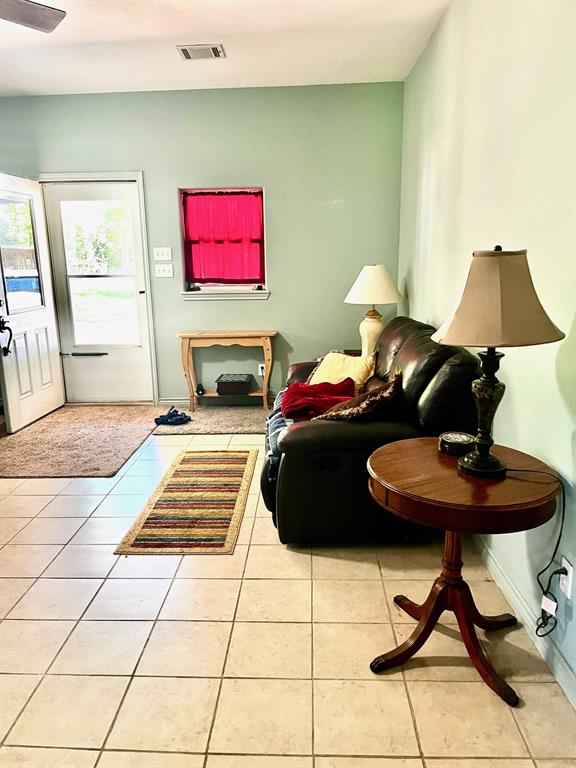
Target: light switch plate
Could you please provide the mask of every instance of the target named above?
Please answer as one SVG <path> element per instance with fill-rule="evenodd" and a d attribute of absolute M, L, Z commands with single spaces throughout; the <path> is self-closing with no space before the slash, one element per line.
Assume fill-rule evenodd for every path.
<path fill-rule="evenodd" d="M 158 278 L 173 278 L 173 267 L 172 263 L 167 263 L 165 264 L 161 263 L 156 263 L 155 266 L 155 276 Z"/>
<path fill-rule="evenodd" d="M 171 247 L 154 247 L 153 251 L 154 255 L 154 261 L 172 261 L 172 251 Z"/>

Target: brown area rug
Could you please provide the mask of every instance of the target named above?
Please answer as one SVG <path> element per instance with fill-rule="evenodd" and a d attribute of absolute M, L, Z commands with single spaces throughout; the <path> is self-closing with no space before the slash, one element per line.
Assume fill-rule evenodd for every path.
<path fill-rule="evenodd" d="M 108 477 L 114 475 L 155 428 L 154 420 L 164 409 L 147 405 L 66 405 L 13 435 L 5 435 L 0 438 L 0 477 Z"/>
<path fill-rule="evenodd" d="M 229 451 L 187 451 L 180 454 L 163 477 L 150 499 L 116 550 L 115 554 L 131 555 L 164 554 L 231 554 L 234 550 L 246 504 L 258 451 Z"/>
<path fill-rule="evenodd" d="M 200 405 L 194 412 L 185 411 L 193 419 L 185 425 L 177 426 L 159 426 L 154 431 L 155 435 L 189 434 L 265 434 L 265 427 L 266 415 L 262 407 L 242 406 L 214 406 Z"/>

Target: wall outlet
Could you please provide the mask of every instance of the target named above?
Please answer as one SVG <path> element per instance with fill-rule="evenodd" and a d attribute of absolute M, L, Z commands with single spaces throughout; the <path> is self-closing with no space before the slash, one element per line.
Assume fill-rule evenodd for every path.
<path fill-rule="evenodd" d="M 263 378 L 264 374 L 265 367 L 264 363 L 259 363 L 258 366 L 258 375 Z"/>
<path fill-rule="evenodd" d="M 172 261 L 172 251 L 171 247 L 154 247 L 153 252 L 155 261 Z"/>
<path fill-rule="evenodd" d="M 559 582 L 561 590 L 570 601 L 571 599 L 573 583 L 573 577 L 574 571 L 573 567 L 565 557 L 561 557 L 561 566 L 567 569 L 567 575 L 560 575 L 560 580 Z"/>
<path fill-rule="evenodd" d="M 160 278 L 173 278 L 173 267 L 172 263 L 155 263 L 155 277 Z"/>

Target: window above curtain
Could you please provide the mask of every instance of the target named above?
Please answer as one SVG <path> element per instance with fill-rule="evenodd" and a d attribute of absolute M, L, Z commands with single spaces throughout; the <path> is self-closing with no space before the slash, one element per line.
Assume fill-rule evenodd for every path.
<path fill-rule="evenodd" d="M 263 189 L 217 190 L 181 190 L 181 198 L 183 215 L 185 275 L 187 285 L 248 285 L 255 286 L 265 284 L 263 209 Z"/>

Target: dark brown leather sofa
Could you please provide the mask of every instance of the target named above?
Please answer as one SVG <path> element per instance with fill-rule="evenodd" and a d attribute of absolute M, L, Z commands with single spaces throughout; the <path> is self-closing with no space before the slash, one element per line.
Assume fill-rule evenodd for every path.
<path fill-rule="evenodd" d="M 366 462 L 372 452 L 385 443 L 422 436 L 436 435 L 449 429 L 475 433 L 475 410 L 471 392 L 471 381 L 479 376 L 478 359 L 464 349 L 436 344 L 430 337 L 436 331 L 433 327 L 405 317 L 397 317 L 386 326 L 379 340 L 376 375 L 382 378 L 396 370 L 402 371 L 403 396 L 394 420 L 369 423 L 356 423 L 332 421 L 313 421 L 293 424 L 279 434 L 280 457 L 267 456 L 262 472 L 261 487 L 266 506 L 270 510 L 281 541 L 286 544 L 347 544 L 378 541 L 389 535 L 402 524 L 375 504 L 368 492 Z M 295 364 L 290 368 L 287 383 L 306 380 L 316 362 Z"/>

